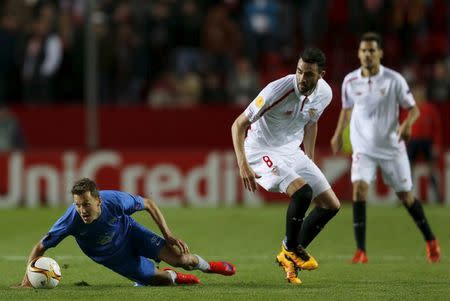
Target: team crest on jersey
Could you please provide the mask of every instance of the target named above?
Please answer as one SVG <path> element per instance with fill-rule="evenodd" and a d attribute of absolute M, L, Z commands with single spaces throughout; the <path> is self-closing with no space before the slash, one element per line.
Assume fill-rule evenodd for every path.
<path fill-rule="evenodd" d="M 311 118 L 315 117 L 316 113 L 317 113 L 317 109 L 312 108 L 308 110 L 308 113 L 310 117 Z"/>
<path fill-rule="evenodd" d="M 260 108 L 264 105 L 265 101 L 263 97 L 264 96 L 259 95 L 261 96 L 259 96 L 255 99 L 255 103 L 258 108 Z"/>
<path fill-rule="evenodd" d="M 383 96 L 385 96 L 386 92 L 386 90 L 387 89 L 384 88 L 380 89 L 380 94 Z"/>

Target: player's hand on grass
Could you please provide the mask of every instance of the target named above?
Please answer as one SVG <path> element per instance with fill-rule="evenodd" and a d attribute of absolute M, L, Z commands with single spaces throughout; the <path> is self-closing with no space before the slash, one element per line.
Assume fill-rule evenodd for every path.
<path fill-rule="evenodd" d="M 183 255 L 189 253 L 189 248 L 185 242 L 180 239 L 174 237 L 170 235 L 166 237 L 165 236 L 166 244 L 169 246 L 177 246 Z"/>
<path fill-rule="evenodd" d="M 260 176 L 256 174 L 255 173 L 250 167 L 248 163 L 240 168 L 240 174 L 243 181 L 244 187 L 250 191 L 253 192 L 257 190 L 256 178 L 260 178 Z"/>
<path fill-rule="evenodd" d="M 343 139 L 342 135 L 334 135 L 331 140 L 330 142 L 333 154 L 335 154 L 339 152 L 342 149 L 343 145 Z"/>
<path fill-rule="evenodd" d="M 32 286 L 28 279 L 27 275 L 25 275 L 21 283 L 19 284 L 17 284 L 10 287 L 12 288 L 32 288 Z"/>
<path fill-rule="evenodd" d="M 32 288 L 31 284 L 27 285 L 17 284 L 10 287 L 11 288 L 16 289 L 31 288 Z"/>

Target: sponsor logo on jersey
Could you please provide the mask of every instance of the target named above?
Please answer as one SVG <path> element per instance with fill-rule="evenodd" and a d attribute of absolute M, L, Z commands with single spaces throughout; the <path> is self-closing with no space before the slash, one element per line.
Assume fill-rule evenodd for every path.
<path fill-rule="evenodd" d="M 280 176 L 280 174 L 279 170 L 277 166 L 274 166 L 271 171 L 272 174 L 276 176 Z"/>
<path fill-rule="evenodd" d="M 101 245 L 105 245 L 111 242 L 113 238 L 114 234 L 112 233 L 104 233 L 103 235 L 99 236 L 98 241 L 97 239 L 97 244 Z"/>
<path fill-rule="evenodd" d="M 258 108 L 262 108 L 265 102 L 264 98 L 261 95 L 259 96 L 255 99 L 255 103 Z"/>

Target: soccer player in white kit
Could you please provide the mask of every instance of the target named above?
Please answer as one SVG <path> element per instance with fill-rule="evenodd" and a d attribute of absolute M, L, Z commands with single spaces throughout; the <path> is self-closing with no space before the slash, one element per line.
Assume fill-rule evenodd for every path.
<path fill-rule="evenodd" d="M 282 243 L 281 251 L 277 256 L 277 261 L 286 273 L 287 280 L 291 283 L 300 284 L 298 269 L 311 270 L 318 268 L 318 262 L 304 250 L 331 218 L 335 216 L 340 207 L 340 203 L 326 179 L 314 162 L 314 154 L 315 142 L 318 129 L 317 123 L 319 118 L 332 99 L 332 90 L 323 78 L 325 62 L 325 55 L 318 48 L 306 48 L 297 64 L 296 74 L 289 75 L 268 84 L 235 121 L 232 126 L 232 137 L 241 177 L 246 188 L 251 191 L 255 191 L 258 184 L 268 191 L 273 191 L 287 194 L 291 198 L 286 217 L 286 236 Z M 312 200 L 316 205 L 304 221 L 305 214 Z M 299 148 L 303 141 L 304 152 Z"/>
<path fill-rule="evenodd" d="M 353 223 L 357 249 L 352 261 L 354 263 L 367 263 L 365 239 L 366 225 L 366 202 L 369 185 L 375 177 L 377 165 L 381 169 L 384 181 L 393 188 L 422 233 L 426 243 L 427 257 L 429 262 L 437 262 L 440 258 L 440 250 L 438 242 L 431 230 L 425 215 L 420 201 L 413 196 L 410 166 L 404 141 L 409 139 L 412 125 L 419 115 L 413 96 L 404 78 L 398 73 L 381 65 L 381 59 L 383 55 L 381 38 L 378 34 L 369 32 L 363 35 L 360 41 L 358 56 L 362 67 L 351 72 L 345 77 L 342 86 L 342 108 L 334 136 L 331 141 L 332 150 L 335 154 L 343 147 L 343 131 L 350 121 L 350 138 L 353 151 L 351 173 L 351 180 L 353 184 Z M 399 125 L 399 106 L 409 111 L 406 119 Z"/>

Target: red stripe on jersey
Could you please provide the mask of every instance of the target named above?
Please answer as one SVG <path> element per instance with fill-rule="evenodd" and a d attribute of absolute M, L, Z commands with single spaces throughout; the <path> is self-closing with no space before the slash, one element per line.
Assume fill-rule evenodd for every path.
<path fill-rule="evenodd" d="M 290 90 L 286 93 L 279 99 L 276 101 L 271 105 L 261 112 L 260 116 L 262 116 L 269 110 L 282 101 L 290 94 L 295 91 L 293 90 L 295 89 L 292 89 Z"/>
<path fill-rule="evenodd" d="M 344 97 L 346 101 L 348 99 L 347 92 L 347 85 L 351 82 L 359 78 L 357 77 L 359 76 L 355 76 L 347 80 L 344 84 L 345 88 L 344 86 Z"/>
<path fill-rule="evenodd" d="M 303 108 L 305 103 L 308 98 L 309 97 L 305 97 L 301 105 L 301 107 L 300 111 L 303 111 Z"/>

